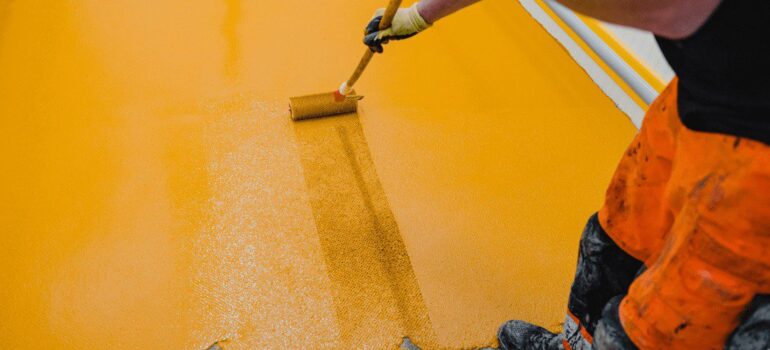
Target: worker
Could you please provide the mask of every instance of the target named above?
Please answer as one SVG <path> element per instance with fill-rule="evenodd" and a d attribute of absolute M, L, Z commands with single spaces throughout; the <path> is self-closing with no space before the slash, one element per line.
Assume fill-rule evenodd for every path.
<path fill-rule="evenodd" d="M 665 57 L 677 75 L 648 109 L 642 127 L 623 156 L 606 193 L 603 207 L 587 221 L 579 246 L 577 270 L 570 294 L 563 331 L 557 334 L 523 321 L 507 321 L 498 332 L 499 347 L 506 350 L 521 349 L 770 349 L 770 267 L 770 0 L 559 0 L 564 6 L 597 19 L 653 32 Z M 383 11 L 379 10 L 366 28 L 364 43 L 378 53 L 388 41 L 408 38 L 428 28 L 438 20 L 479 0 L 424 0 L 398 11 L 389 29 L 377 30 Z"/>

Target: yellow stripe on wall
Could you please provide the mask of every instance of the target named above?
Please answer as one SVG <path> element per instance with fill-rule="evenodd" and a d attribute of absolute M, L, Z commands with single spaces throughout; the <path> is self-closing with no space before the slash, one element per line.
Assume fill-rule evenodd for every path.
<path fill-rule="evenodd" d="M 644 61 L 640 59 L 630 50 L 611 32 L 606 28 L 602 22 L 595 19 L 578 14 L 581 19 L 592 30 L 644 79 L 651 86 L 660 93 L 666 87 L 666 81 L 651 69 Z"/>
<path fill-rule="evenodd" d="M 651 70 L 626 48 L 602 26 L 600 21 L 594 19 L 583 15 L 577 14 L 580 19 L 593 31 L 614 51 L 640 75 L 651 86 L 658 91 L 662 91 L 665 85 L 662 79 L 656 75 Z M 640 107 L 645 110 L 648 106 L 640 96 L 612 69 L 596 54 L 582 38 L 578 35 L 556 14 L 551 9 L 543 0 L 536 0 L 537 4 L 545 11 L 574 42 L 584 50 L 589 57 L 599 65 L 606 74 Z"/>

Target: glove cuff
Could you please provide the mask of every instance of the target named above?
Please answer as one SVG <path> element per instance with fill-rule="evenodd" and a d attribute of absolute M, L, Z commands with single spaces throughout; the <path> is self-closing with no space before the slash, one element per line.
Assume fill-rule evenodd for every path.
<path fill-rule="evenodd" d="M 429 28 L 433 24 L 428 23 L 418 11 L 418 7 L 419 1 L 411 6 L 407 9 L 407 13 L 408 17 L 407 18 L 411 26 L 419 32 Z"/>

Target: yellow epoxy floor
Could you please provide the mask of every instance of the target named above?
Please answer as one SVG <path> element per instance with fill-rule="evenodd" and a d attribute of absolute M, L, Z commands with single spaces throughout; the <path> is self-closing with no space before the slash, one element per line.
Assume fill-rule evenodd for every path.
<path fill-rule="evenodd" d="M 362 51 L 361 30 L 370 14 L 383 1 L 216 0 L 168 1 L 0 1 L 0 247 L 0 346 L 17 349 L 204 349 L 218 340 L 224 349 L 393 349 L 408 335 L 425 348 L 465 348 L 493 344 L 496 327 L 507 318 L 522 318 L 558 329 L 575 261 L 577 241 L 586 218 L 598 207 L 613 168 L 635 129 L 563 50 L 514 0 L 487 0 L 408 41 L 387 46 L 385 54 L 377 56 L 356 89 L 366 96 L 357 115 L 293 124 L 287 115 L 288 96 L 331 90 L 350 73 Z"/>

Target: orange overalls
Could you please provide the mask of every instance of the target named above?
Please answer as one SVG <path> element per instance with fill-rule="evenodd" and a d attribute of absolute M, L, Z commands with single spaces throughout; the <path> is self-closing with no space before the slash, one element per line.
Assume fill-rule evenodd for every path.
<path fill-rule="evenodd" d="M 646 265 L 648 269 L 634 281 L 620 306 L 620 321 L 629 338 L 641 349 L 722 349 L 727 338 L 737 325 L 741 314 L 755 295 L 770 293 L 770 147 L 760 142 L 728 135 L 692 131 L 682 126 L 677 111 L 677 82 L 676 78 L 649 108 L 641 129 L 620 162 L 606 195 L 605 204 L 599 213 L 601 226 L 620 248 Z"/>

